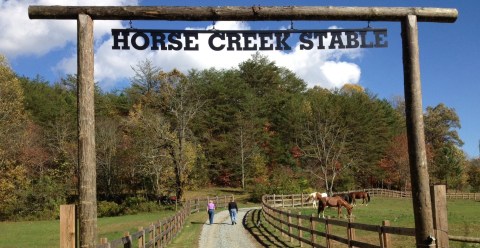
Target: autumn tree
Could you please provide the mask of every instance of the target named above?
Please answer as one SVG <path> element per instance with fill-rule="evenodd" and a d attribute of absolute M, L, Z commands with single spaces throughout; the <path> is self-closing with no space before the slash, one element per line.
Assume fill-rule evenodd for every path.
<path fill-rule="evenodd" d="M 195 164 L 198 153 L 201 149 L 196 145 L 191 129 L 191 122 L 201 109 L 205 102 L 195 90 L 195 81 L 190 79 L 176 69 L 168 73 L 162 72 L 160 76 L 162 83 L 161 93 L 162 103 L 162 108 L 167 117 L 169 117 L 172 136 L 165 136 L 166 142 L 166 146 L 172 160 L 175 174 L 176 195 L 178 199 L 182 199 L 185 190 L 189 183 L 189 176 Z"/>
<path fill-rule="evenodd" d="M 397 136 L 392 139 L 390 144 L 387 148 L 386 152 L 386 156 L 381 160 L 379 164 L 384 172 L 384 176 L 381 183 L 385 183 L 389 188 L 405 190 L 410 189 L 410 173 L 408 148 L 407 133 L 403 133 Z"/>
<path fill-rule="evenodd" d="M 172 140 L 174 140 L 175 134 L 171 131 L 170 124 L 162 114 L 151 109 L 134 107 L 132 110 L 126 123 L 128 133 L 132 140 L 133 149 L 137 158 L 134 165 L 133 174 L 138 178 L 143 178 L 142 184 L 148 186 L 147 191 L 157 195 L 167 194 L 174 185 L 174 172 L 173 161 L 169 152 Z"/>
<path fill-rule="evenodd" d="M 27 171 L 24 165 L 19 162 L 19 151 L 23 144 L 25 129 L 25 124 L 28 119 L 24 111 L 23 104 L 24 94 L 20 83 L 18 79 L 10 68 L 5 58 L 0 54 L 0 172 L 0 205 L 0 220 L 4 220 L 8 217 L 18 212 L 18 208 L 25 204 L 25 191 L 29 186 L 29 182 L 27 179 Z"/>

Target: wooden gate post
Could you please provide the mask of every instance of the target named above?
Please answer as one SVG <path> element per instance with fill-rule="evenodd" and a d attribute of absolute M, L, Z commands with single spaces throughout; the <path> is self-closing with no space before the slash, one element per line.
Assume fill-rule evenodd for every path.
<path fill-rule="evenodd" d="M 436 242 L 438 248 L 449 248 L 448 230 L 448 226 L 446 194 L 446 185 L 434 185 L 430 187 L 432 200 L 433 220 L 435 232 Z"/>
<path fill-rule="evenodd" d="M 417 15 L 408 15 L 402 22 L 402 42 L 404 74 L 404 82 L 406 121 L 407 130 L 409 158 L 412 189 L 412 197 L 414 214 L 416 247 L 434 247 L 435 242 L 432 243 L 429 237 L 434 234 L 429 186 L 429 178 L 426 153 L 424 127 L 421 89 L 419 55 Z"/>
<path fill-rule="evenodd" d="M 93 29 L 93 19 L 88 15 L 79 13 L 77 23 L 77 40 L 78 38 L 77 52 L 78 94 L 77 98 L 78 104 L 78 163 L 79 167 L 78 171 L 79 175 L 79 214 L 80 248 L 94 248 L 97 237 L 97 212 L 96 189 L 96 163 L 95 140 L 95 122 L 94 99 L 94 64 Z"/>
<path fill-rule="evenodd" d="M 75 248 L 76 244 L 76 231 L 75 233 L 76 226 L 75 205 L 61 205 L 60 208 L 60 247 L 65 248 Z"/>

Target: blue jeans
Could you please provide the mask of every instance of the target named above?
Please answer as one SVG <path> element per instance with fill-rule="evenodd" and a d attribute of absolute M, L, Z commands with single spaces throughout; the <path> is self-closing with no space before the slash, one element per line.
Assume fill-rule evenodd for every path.
<path fill-rule="evenodd" d="M 231 218 L 232 224 L 235 223 L 236 223 L 237 211 L 236 209 L 232 209 L 228 212 L 230 212 L 230 216 Z"/>
<path fill-rule="evenodd" d="M 213 224 L 214 212 L 214 210 L 213 209 L 209 209 L 208 211 L 209 219 L 209 223 L 212 224 Z"/>

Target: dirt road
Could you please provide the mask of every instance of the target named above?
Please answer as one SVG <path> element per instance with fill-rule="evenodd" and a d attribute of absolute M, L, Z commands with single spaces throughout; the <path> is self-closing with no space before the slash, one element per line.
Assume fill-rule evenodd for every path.
<path fill-rule="evenodd" d="M 214 218 L 214 222 L 212 225 L 208 225 L 208 220 L 206 220 L 201 233 L 199 244 L 199 248 L 255 248 L 260 246 L 245 228 L 245 214 L 252 209 L 244 208 L 240 208 L 237 217 L 237 225 L 232 225 L 229 214 L 227 210 L 216 212 Z"/>

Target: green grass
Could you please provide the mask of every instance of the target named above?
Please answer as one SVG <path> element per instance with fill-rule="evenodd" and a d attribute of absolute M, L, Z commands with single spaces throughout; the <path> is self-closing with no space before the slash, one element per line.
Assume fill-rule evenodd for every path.
<path fill-rule="evenodd" d="M 59 220 L 54 220 L 50 221 L 36 221 L 14 222 L 0 222 L 0 229 L 2 234 L 0 236 L 0 248 L 35 247 L 43 248 L 48 247 L 59 247 L 59 235 L 60 229 L 59 224 Z M 113 217 L 98 218 L 98 222 L 99 238 L 107 237 L 111 241 L 122 237 L 126 231 L 133 233 L 138 231 L 138 227 L 146 227 L 152 223 L 167 217 L 173 215 L 174 211 L 162 211 L 153 213 L 142 213 L 142 214 Z"/>
<path fill-rule="evenodd" d="M 59 247 L 59 220 L 47 221 L 0 222 L 0 248 L 33 247 Z M 390 220 L 391 226 L 404 227 L 414 227 L 414 219 L 411 199 L 373 198 L 368 206 L 357 205 L 353 211 L 355 222 L 368 224 L 379 225 L 385 220 Z M 447 205 L 449 223 L 449 235 L 479 237 L 480 223 L 480 202 L 469 200 L 449 200 Z M 145 227 L 157 221 L 173 215 L 174 211 L 163 211 L 159 212 L 115 217 L 99 218 L 98 222 L 99 238 L 106 237 L 111 241 L 122 237 L 126 231 L 133 233 L 137 231 L 139 227 Z M 192 248 L 198 247 L 198 240 L 203 224 L 207 218 L 205 212 L 201 211 L 192 215 L 186 220 L 186 224 L 184 228 L 168 247 L 181 248 L 185 247 Z M 240 190 L 230 189 L 216 189 L 205 190 L 201 192 L 187 192 L 188 198 L 231 194 L 235 195 L 240 208 L 254 206 L 259 206 L 259 204 L 248 202 L 248 195 Z M 257 219 L 250 217 L 252 222 L 247 222 L 247 227 L 253 235 L 261 236 L 260 239 L 265 241 L 274 240 L 270 233 L 279 235 L 262 220 L 260 227 L 255 225 Z M 378 234 L 356 230 L 357 240 L 378 242 Z M 392 240 L 395 244 L 407 244 L 403 247 L 410 247 L 415 242 L 413 237 L 393 235 Z M 300 212 L 305 215 L 310 215 L 317 212 L 311 208 L 294 208 L 291 213 Z M 473 244 L 450 242 L 450 247 L 479 247 Z M 327 209 L 325 214 L 337 218 L 336 209 Z M 342 236 L 346 229 L 338 229 Z M 256 216 L 258 217 L 256 212 L 251 212 Z"/>
<path fill-rule="evenodd" d="M 353 209 L 354 222 L 375 225 L 381 225 L 383 220 L 389 220 L 391 226 L 402 227 L 415 227 L 414 223 L 413 204 L 411 199 L 381 198 L 372 198 L 372 201 L 366 206 L 358 204 Z M 480 237 L 479 233 L 480 227 L 480 215 L 478 215 L 480 208 L 480 202 L 476 202 L 471 200 L 449 200 L 447 203 L 449 235 L 476 237 Z M 396 235 L 392 235 L 392 241 L 395 247 L 411 247 L 415 242 L 414 237 Z M 356 230 L 356 239 L 374 244 L 378 244 L 378 234 L 366 231 Z M 300 212 L 304 215 L 316 214 L 316 210 L 312 208 L 302 208 L 291 209 L 293 214 Z M 337 212 L 336 208 L 327 208 L 325 212 L 325 216 L 329 216 L 334 219 L 337 219 Z M 466 244 L 450 241 L 450 247 L 473 247 Z M 346 238 L 345 228 L 335 227 L 335 232 Z M 341 213 L 346 214 L 346 210 L 344 208 Z M 324 231 L 323 225 L 319 230 Z"/>
<path fill-rule="evenodd" d="M 32 221 L 10 222 L 0 222 L 0 248 L 7 248 L 30 247 L 34 248 L 59 247 L 59 220 L 53 220 L 49 221 Z M 175 213 L 172 210 L 158 212 L 112 217 L 98 218 L 98 238 L 106 238 L 110 241 L 121 238 L 127 231 L 131 233 L 137 232 L 139 227 L 146 227 L 153 223 L 171 216 Z M 197 242 L 201 229 L 202 225 L 197 223 L 203 223 L 206 219 L 205 213 L 201 211 L 200 213 L 190 216 L 185 227 L 169 247 L 186 247 L 193 248 L 198 246 Z M 223 188 L 207 188 L 196 191 L 189 191 L 185 193 L 187 199 L 202 198 L 208 196 L 222 196 L 231 194 L 235 195 L 240 208 L 259 204 L 247 202 L 248 198 L 248 194 L 239 189 Z"/>
<path fill-rule="evenodd" d="M 169 248 L 191 248 L 198 247 L 198 240 L 200 236 L 202 228 L 204 223 L 207 218 L 206 211 L 201 211 L 190 215 L 186 221 L 186 223 L 180 233 L 174 239 L 171 244 L 168 245 Z"/>

